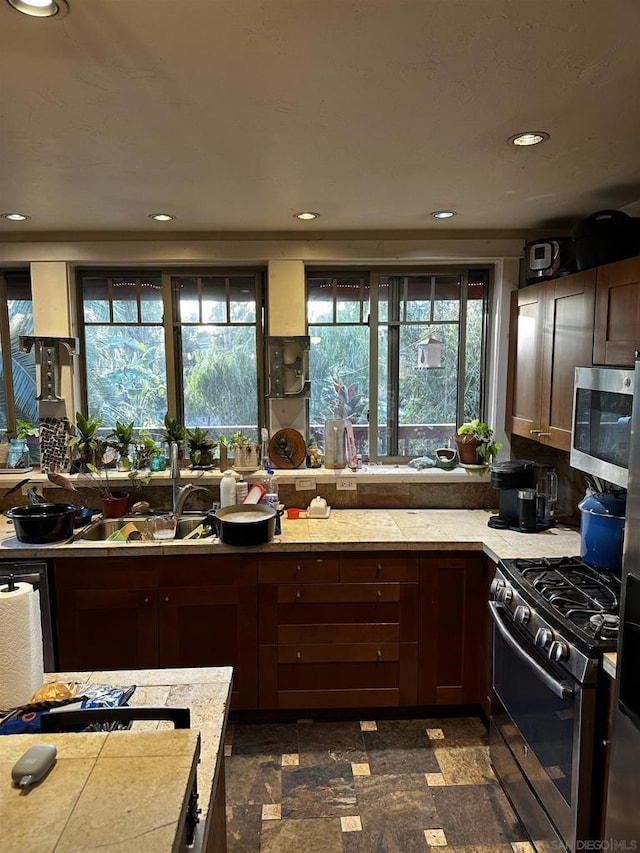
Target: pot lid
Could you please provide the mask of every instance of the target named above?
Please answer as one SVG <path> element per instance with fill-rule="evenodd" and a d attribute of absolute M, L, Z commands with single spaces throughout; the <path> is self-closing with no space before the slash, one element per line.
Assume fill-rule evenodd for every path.
<path fill-rule="evenodd" d="M 620 518 L 624 518 L 626 510 L 626 496 L 624 497 L 607 492 L 588 495 L 578 504 L 578 509 L 584 512 L 588 512 L 592 514 Z"/>

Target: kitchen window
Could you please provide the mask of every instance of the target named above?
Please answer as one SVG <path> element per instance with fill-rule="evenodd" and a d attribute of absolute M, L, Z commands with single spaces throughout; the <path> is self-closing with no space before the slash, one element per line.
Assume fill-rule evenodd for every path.
<path fill-rule="evenodd" d="M 33 314 L 30 279 L 28 272 L 6 271 L 0 275 L 0 430 L 14 433 L 17 419 L 26 421 L 37 426 L 38 420 L 36 397 L 36 371 L 34 349 L 27 353 L 20 351 L 20 335 L 33 335 Z"/>
<path fill-rule="evenodd" d="M 342 417 L 353 422 L 358 451 L 374 461 L 390 462 L 432 454 L 437 447 L 447 446 L 459 423 L 482 416 L 489 276 L 489 270 L 420 269 L 330 273 L 309 271 L 307 275 L 307 316 L 310 341 L 310 433 L 322 444 L 323 423 L 327 418 Z M 424 360 L 426 343 L 436 350 L 433 359 Z"/>
<path fill-rule="evenodd" d="M 167 411 L 191 428 L 198 426 L 209 429 L 212 437 L 241 430 L 257 439 L 259 418 L 263 413 L 258 391 L 262 346 L 262 272 L 241 270 L 230 272 L 176 274 L 165 271 L 129 274 L 79 273 L 79 285 L 87 412 L 103 418 L 105 425 L 112 426 L 117 420 L 134 423 L 136 429 L 161 429 Z"/>

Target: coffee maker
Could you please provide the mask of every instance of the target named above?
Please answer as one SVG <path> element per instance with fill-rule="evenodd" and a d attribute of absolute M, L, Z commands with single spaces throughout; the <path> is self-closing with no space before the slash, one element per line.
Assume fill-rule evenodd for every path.
<path fill-rule="evenodd" d="M 537 481 L 541 473 L 533 461 L 525 460 L 513 460 L 491 466 L 490 483 L 499 493 L 498 515 L 491 516 L 488 521 L 488 526 L 499 529 L 511 529 L 523 532 L 536 532 L 553 526 L 553 513 L 549 497 L 539 490 Z M 546 470 L 548 466 L 544 466 L 545 481 L 550 475 Z"/>

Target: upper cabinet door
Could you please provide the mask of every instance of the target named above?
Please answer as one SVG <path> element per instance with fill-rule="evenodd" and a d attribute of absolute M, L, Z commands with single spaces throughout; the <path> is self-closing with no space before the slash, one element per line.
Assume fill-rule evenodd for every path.
<path fill-rule="evenodd" d="M 634 257 L 597 268 L 596 317 L 594 336 L 593 363 L 597 364 L 617 366 L 633 366 L 635 361 L 635 351 L 640 349 L 640 257 Z"/>
<path fill-rule="evenodd" d="M 563 450 L 570 450 L 573 387 L 575 366 L 590 365 L 592 360 L 595 293 L 595 270 L 590 270 L 518 290 L 512 296 L 509 397 L 510 409 L 506 426 L 508 431 Z"/>
<path fill-rule="evenodd" d="M 544 331 L 545 342 L 543 347 L 542 396 L 544 428 L 540 438 L 543 442 L 569 452 L 571 444 L 572 408 L 575 367 L 591 365 L 592 361 L 596 270 L 588 270 L 555 280 L 553 293 L 549 294 L 546 304 Z"/>

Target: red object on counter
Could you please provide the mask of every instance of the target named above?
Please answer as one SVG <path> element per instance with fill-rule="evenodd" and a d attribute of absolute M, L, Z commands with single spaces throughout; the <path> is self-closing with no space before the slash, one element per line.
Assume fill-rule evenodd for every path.
<path fill-rule="evenodd" d="M 258 504 L 262 498 L 266 493 L 265 487 L 259 483 L 254 483 L 249 489 L 247 495 L 242 502 L 246 504 Z"/>

